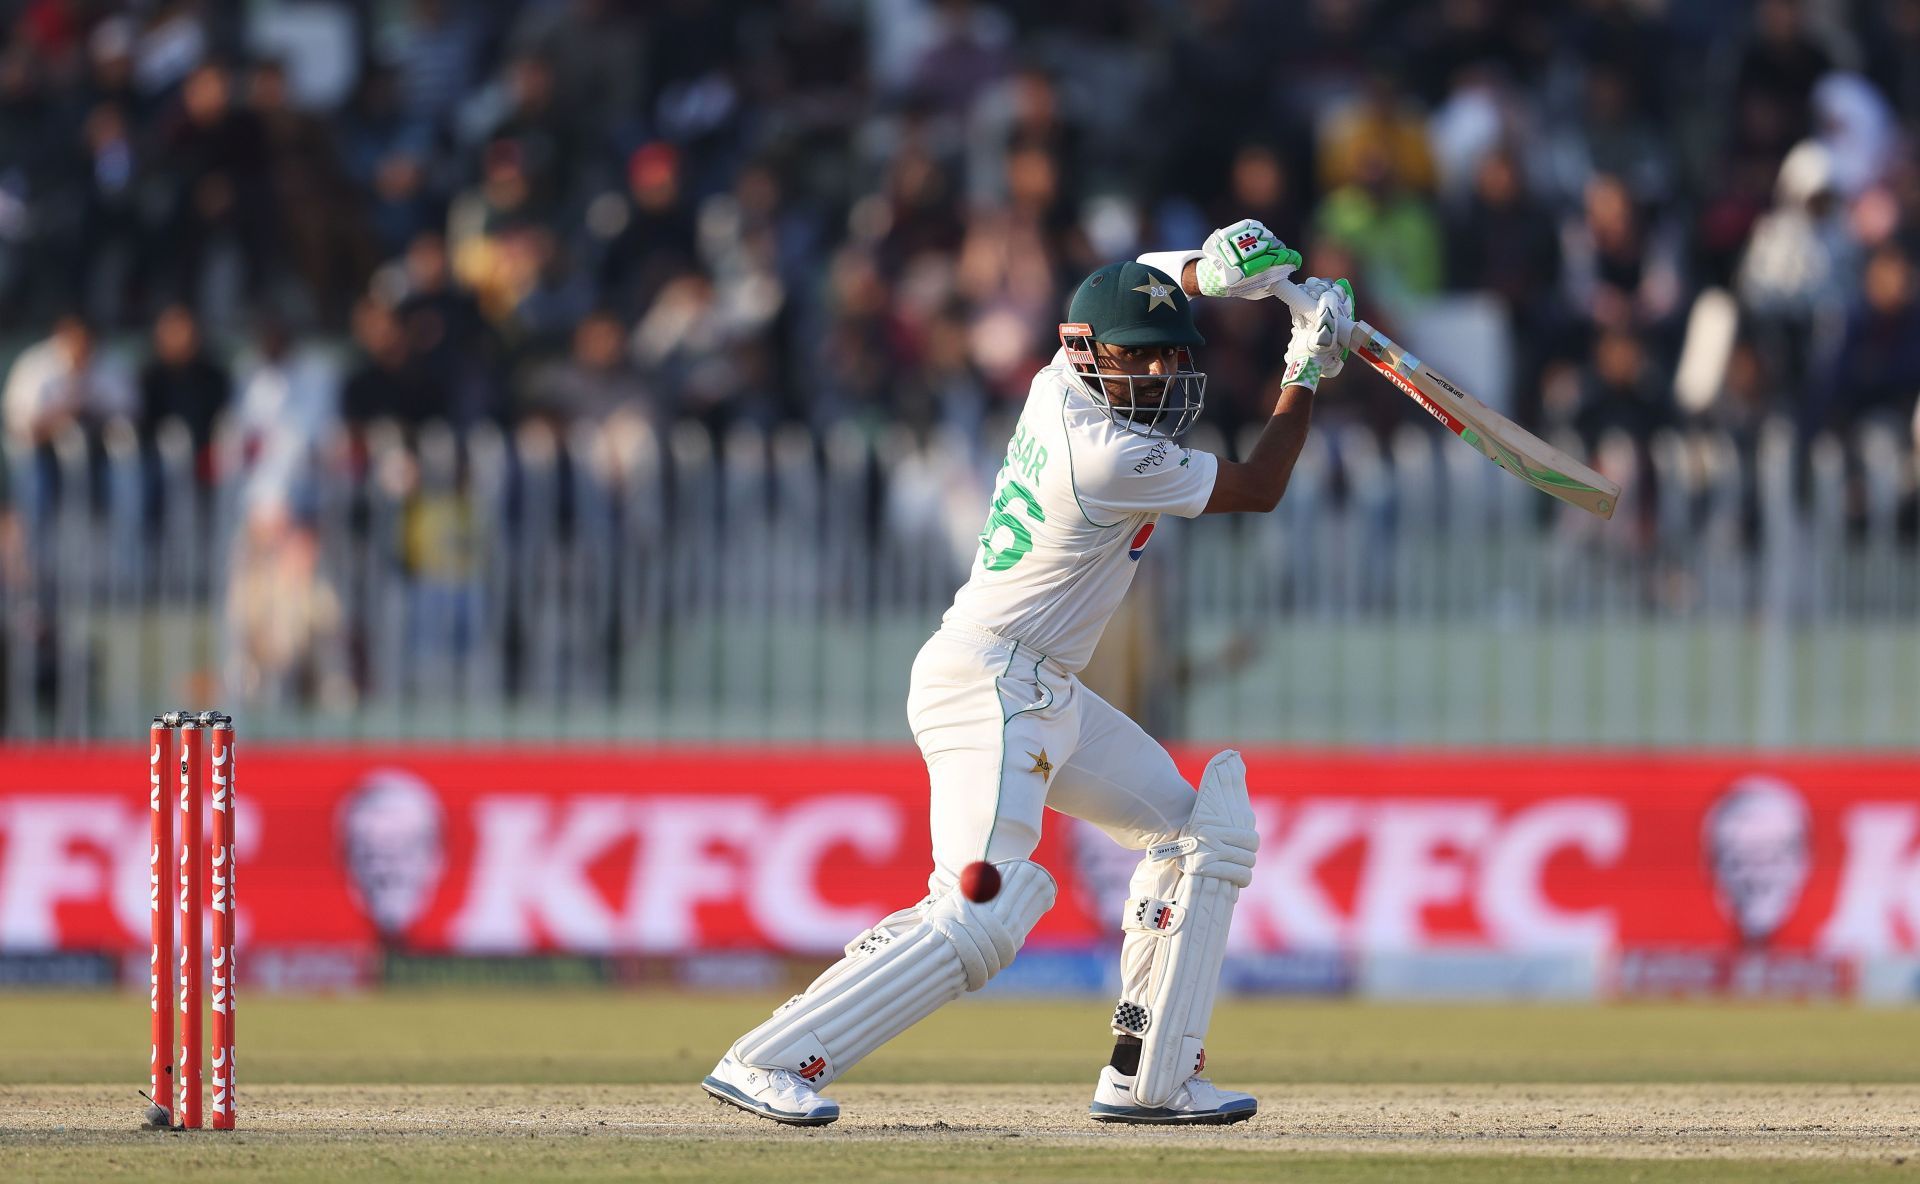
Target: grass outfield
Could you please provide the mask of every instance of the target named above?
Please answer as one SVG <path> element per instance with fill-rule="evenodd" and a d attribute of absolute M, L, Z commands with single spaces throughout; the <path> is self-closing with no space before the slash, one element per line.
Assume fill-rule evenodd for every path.
<path fill-rule="evenodd" d="M 143 998 L 124 995 L 0 994 L 0 1178 L 105 1179 L 190 1170 L 195 1178 L 665 1179 L 1080 1180 L 1180 1177 L 1210 1180 L 1920 1180 L 1920 1011 L 1803 1006 L 1422 1007 L 1339 1003 L 1227 1002 L 1217 1017 L 1208 1061 L 1217 1081 L 1261 1094 L 1262 1114 L 1240 1127 L 1180 1131 L 1101 1127 L 1084 1120 L 1085 1098 L 1110 1042 L 1099 1002 L 973 1001 L 950 1007 L 866 1062 L 834 1090 L 848 1116 L 820 1132 L 785 1130 L 713 1106 L 692 1087 L 730 1039 L 765 1015 L 774 999 L 552 992 L 404 993 L 333 999 L 243 997 L 239 1016 L 241 1132 L 189 1135 L 137 1131 L 148 1039 Z"/>

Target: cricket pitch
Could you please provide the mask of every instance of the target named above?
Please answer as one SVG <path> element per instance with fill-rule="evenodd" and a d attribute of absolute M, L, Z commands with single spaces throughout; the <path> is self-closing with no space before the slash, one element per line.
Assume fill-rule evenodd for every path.
<path fill-rule="evenodd" d="M 696 1084 L 732 1030 L 753 1021 L 772 1000 L 623 993 L 393 992 L 347 999 L 264 998 L 242 1005 L 238 1132 L 172 1133 L 139 1129 L 144 1001 L 125 996 L 8 996 L 0 1010 L 0 1077 L 0 1175 L 21 1180 L 149 1179 L 176 1172 L 209 1179 L 491 1179 L 1076 1180 L 1150 1179 L 1337 1181 L 1675 1180 L 1920 1180 L 1920 1073 L 1909 1060 L 1920 1016 L 1830 1007 L 1409 1007 L 1233 1001 L 1217 1017 L 1214 1065 L 1223 1084 L 1257 1093 L 1262 1109 L 1252 1122 L 1219 1129 L 1117 1128 L 1092 1124 L 1084 1113 L 1105 1040 L 1099 1006 L 1067 1002 L 988 1001 L 949 1008 L 832 1088 L 846 1116 L 826 1129 L 783 1129 L 713 1103 Z"/>

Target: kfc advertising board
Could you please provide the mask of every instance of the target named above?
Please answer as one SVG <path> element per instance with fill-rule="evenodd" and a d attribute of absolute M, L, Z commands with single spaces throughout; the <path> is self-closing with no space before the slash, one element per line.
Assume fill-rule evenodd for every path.
<path fill-rule="evenodd" d="M 1786 993 L 1845 993 L 1865 961 L 1920 956 L 1920 761 L 1842 758 L 1368 755 L 1271 750 L 1246 754 L 1263 848 L 1233 925 L 1235 955 L 1389 960 L 1494 955 L 1596 966 L 1598 989 L 1653 993 L 1738 987 L 1740 975 L 1784 977 Z M 313 950 L 476 955 L 830 954 L 875 919 L 924 893 L 927 841 L 925 772 L 912 750 L 297 749 L 245 745 L 237 761 L 241 954 Z M 147 927 L 145 754 L 116 748 L 0 750 L 0 955 L 144 951 Z M 1061 881 L 1060 902 L 1029 939 L 1031 952 L 1109 949 L 1134 858 L 1091 828 L 1054 815 L 1037 858 Z M 1207 753 L 1184 752 L 1182 766 L 1195 776 Z"/>

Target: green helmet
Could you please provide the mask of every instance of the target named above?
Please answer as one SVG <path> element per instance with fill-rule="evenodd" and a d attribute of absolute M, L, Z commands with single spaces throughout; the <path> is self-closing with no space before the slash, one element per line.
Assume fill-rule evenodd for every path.
<path fill-rule="evenodd" d="M 1069 367 L 1083 389 L 1116 425 L 1141 434 L 1172 438 L 1188 429 L 1203 407 L 1206 375 L 1194 367 L 1191 348 L 1205 343 L 1194 323 L 1190 302 L 1178 281 L 1145 264 L 1130 260 L 1101 267 L 1080 284 L 1069 305 L 1068 320 L 1058 328 Z M 1168 375 L 1129 375 L 1101 368 L 1094 343 L 1132 347 L 1175 347 L 1179 352 L 1175 371 Z"/>

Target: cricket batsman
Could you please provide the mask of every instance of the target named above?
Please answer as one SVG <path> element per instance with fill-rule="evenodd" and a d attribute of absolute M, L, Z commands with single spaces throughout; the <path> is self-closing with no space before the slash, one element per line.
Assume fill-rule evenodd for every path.
<path fill-rule="evenodd" d="M 1294 315 L 1281 395 L 1249 458 L 1239 464 L 1177 443 L 1202 409 L 1206 375 L 1197 368 L 1191 296 L 1262 298 L 1302 260 L 1256 220 L 1214 231 L 1199 251 L 1158 252 L 1098 269 L 1077 287 L 1053 362 L 1035 376 L 1001 468 L 969 578 L 913 666 L 906 713 L 930 772 L 933 869 L 925 899 L 885 918 L 847 944 L 843 958 L 730 1048 L 702 1085 L 715 1098 L 778 1123 L 819 1126 L 838 1119 L 839 1105 L 818 1092 L 899 1033 L 1005 968 L 1056 896 L 1054 877 L 1033 861 L 1046 806 L 1092 823 L 1141 856 L 1124 910 L 1120 999 L 1110 1019 L 1117 1044 L 1095 1087 L 1089 1114 L 1101 1122 L 1222 1125 L 1251 1118 L 1258 1101 L 1209 1082 L 1204 1048 L 1233 908 L 1255 865 L 1257 841 L 1241 757 L 1230 749 L 1211 758 L 1195 792 L 1157 741 L 1078 679 L 1163 515 L 1272 511 L 1284 492 L 1307 433 L 1317 383 L 1340 372 L 1355 302 L 1348 282 L 1311 279 L 1300 286 L 1315 300 L 1310 316 Z"/>

